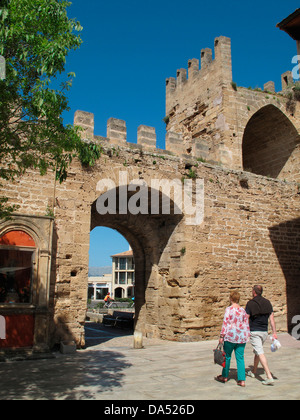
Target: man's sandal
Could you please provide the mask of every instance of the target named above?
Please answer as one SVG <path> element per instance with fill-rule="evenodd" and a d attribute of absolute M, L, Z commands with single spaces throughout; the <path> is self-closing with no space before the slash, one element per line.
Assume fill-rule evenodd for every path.
<path fill-rule="evenodd" d="M 274 385 L 274 379 L 272 378 L 267 378 L 266 380 L 262 381 L 262 384 L 265 385 Z"/>

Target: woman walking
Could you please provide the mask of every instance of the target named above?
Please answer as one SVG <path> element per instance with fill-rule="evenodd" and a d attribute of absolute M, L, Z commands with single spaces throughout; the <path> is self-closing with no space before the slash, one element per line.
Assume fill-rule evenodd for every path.
<path fill-rule="evenodd" d="M 246 344 L 249 340 L 250 336 L 249 322 L 248 317 L 244 309 L 240 307 L 239 303 L 240 299 L 240 293 L 234 290 L 230 295 L 230 301 L 231 305 L 226 309 L 225 313 L 219 341 L 220 345 L 224 343 L 224 350 L 226 354 L 226 364 L 224 369 L 223 367 L 222 375 L 219 375 L 216 379 L 225 384 L 228 380 L 232 351 L 233 353 L 234 350 L 237 364 L 237 373 L 238 385 L 244 387 L 245 385 L 245 370 L 244 353 Z"/>

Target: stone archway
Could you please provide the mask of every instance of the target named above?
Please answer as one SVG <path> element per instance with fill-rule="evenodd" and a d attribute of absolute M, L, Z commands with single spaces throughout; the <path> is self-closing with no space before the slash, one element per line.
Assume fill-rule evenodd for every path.
<path fill-rule="evenodd" d="M 300 146 L 300 135 L 290 120 L 280 109 L 273 105 L 267 105 L 257 111 L 250 119 L 245 129 L 242 143 L 243 165 L 244 170 L 255 173 L 259 175 L 269 176 L 273 178 L 277 178 L 294 180 L 299 176 Z"/>
<path fill-rule="evenodd" d="M 175 205 L 170 198 L 170 214 L 164 214 L 161 206 L 158 214 L 151 214 L 151 188 L 148 189 L 149 201 L 149 212 L 146 214 L 131 214 L 130 212 L 122 215 L 118 208 L 116 214 L 99 214 L 97 210 L 97 200 L 91 205 L 91 230 L 98 226 L 108 227 L 116 230 L 123 235 L 130 245 L 133 251 L 135 263 L 135 329 L 145 334 L 149 333 L 158 336 L 160 327 L 159 322 L 160 277 L 158 271 L 158 266 L 162 258 L 169 262 L 169 258 L 165 256 L 171 251 L 167 248 L 171 237 L 176 230 L 183 216 L 182 214 L 176 214 Z M 116 200 L 119 202 L 120 191 L 128 186 L 123 186 L 115 188 Z M 159 192 L 160 202 L 162 202 L 163 193 Z M 134 194 L 128 194 L 128 200 L 129 198 Z"/>

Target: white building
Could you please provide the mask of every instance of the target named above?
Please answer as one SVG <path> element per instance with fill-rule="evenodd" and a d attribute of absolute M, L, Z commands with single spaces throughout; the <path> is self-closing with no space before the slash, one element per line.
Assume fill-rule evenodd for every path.
<path fill-rule="evenodd" d="M 113 298 L 132 298 L 134 295 L 135 273 L 135 268 L 134 261 L 133 252 L 130 248 L 130 250 L 118 254 L 112 255 L 112 274 L 113 294 Z"/>
<path fill-rule="evenodd" d="M 95 275 L 90 275 L 88 279 L 88 298 L 92 301 L 101 300 L 105 299 L 104 298 L 108 291 L 112 294 L 113 287 L 112 286 L 112 274 L 106 273 L 107 274 L 97 275 L 97 273 L 94 268 L 94 272 L 90 273 Z M 101 268 L 98 269 L 101 270 Z"/>

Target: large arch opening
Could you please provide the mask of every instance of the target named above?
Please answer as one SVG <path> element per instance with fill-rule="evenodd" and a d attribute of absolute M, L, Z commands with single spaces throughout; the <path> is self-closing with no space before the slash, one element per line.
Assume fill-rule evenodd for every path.
<path fill-rule="evenodd" d="M 135 193 L 127 190 L 128 185 L 109 190 L 116 199 L 117 207 L 114 213 L 99 214 L 97 207 L 97 200 L 91 205 L 91 230 L 98 226 L 104 226 L 117 230 L 128 242 L 134 254 L 135 272 L 135 285 L 134 289 L 135 303 L 135 320 L 134 324 L 135 328 L 143 333 L 155 328 L 158 323 L 159 279 L 157 267 L 162 257 L 165 252 L 171 236 L 184 216 L 179 211 L 172 199 L 159 192 L 160 203 L 159 210 L 152 215 L 151 200 L 151 188 L 148 188 L 148 210 L 134 214 L 128 210 L 124 215 L 124 208 L 119 209 L 120 196 L 124 197 L 124 190 L 126 190 L 127 198 L 128 202 Z M 162 204 L 165 197 L 170 202 L 169 211 L 166 211 Z"/>
<path fill-rule="evenodd" d="M 249 121 L 245 129 L 242 146 L 243 162 L 243 166 L 244 170 L 260 175 L 268 176 L 272 178 L 277 178 L 294 180 L 299 177 L 299 171 L 300 151 L 299 147 L 300 141 L 300 136 L 293 124 L 283 112 L 273 105 L 267 105 L 255 113 Z"/>
<path fill-rule="evenodd" d="M 117 337 L 126 336 L 131 336 L 133 333 L 132 326 L 135 312 L 134 297 L 135 272 L 134 265 L 134 257 L 133 252 L 124 236 L 114 229 L 102 226 L 96 226 L 90 233 L 89 263 L 88 280 L 88 288 L 87 315 L 84 328 L 85 336 L 85 347 L 91 347 L 112 339 Z M 119 318 L 124 316 L 124 320 L 116 322 L 109 320 L 117 312 Z"/>
<path fill-rule="evenodd" d="M 97 226 L 90 233 L 89 265 L 88 284 L 88 305 L 92 308 L 98 305 L 98 307 L 104 304 L 104 299 L 109 291 L 112 298 L 123 298 L 132 297 L 132 292 L 131 287 L 134 283 L 134 269 L 130 267 L 130 261 L 132 266 L 133 255 L 129 257 L 120 258 L 121 262 L 125 261 L 125 267 L 115 267 L 119 262 L 117 258 L 113 258 L 115 254 L 124 253 L 128 253 L 129 245 L 125 238 L 115 230 L 107 227 Z M 115 291 L 120 284 L 122 290 Z"/>

